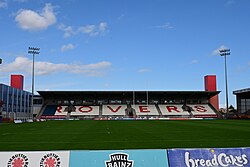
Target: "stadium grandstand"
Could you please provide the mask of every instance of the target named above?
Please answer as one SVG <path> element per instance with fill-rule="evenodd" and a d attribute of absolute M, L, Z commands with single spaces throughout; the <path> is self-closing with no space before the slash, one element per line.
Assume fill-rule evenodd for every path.
<path fill-rule="evenodd" d="M 242 89 L 233 91 L 233 94 L 236 95 L 237 111 L 238 117 L 246 118 L 250 118 L 250 88 L 244 88 L 246 89 Z"/>
<path fill-rule="evenodd" d="M 44 98 L 44 103 L 37 117 L 50 119 L 57 118 L 109 118 L 114 117 L 119 118 L 141 118 L 150 117 L 154 118 L 163 117 L 179 117 L 183 118 L 198 117 L 217 117 L 216 110 L 209 102 L 210 98 L 218 94 L 218 92 L 192 91 L 80 91 L 39 91 L 39 94 Z"/>
<path fill-rule="evenodd" d="M 23 120 L 31 119 L 33 116 L 32 117 L 31 104 L 31 93 L 27 91 L 23 90 L 23 83 L 24 77 L 21 75 L 11 75 L 10 84 L 10 85 L 11 86 L 0 83 L 0 122 L 16 120 L 16 119 Z"/>
<path fill-rule="evenodd" d="M 216 76 L 210 75 L 205 77 L 205 91 L 37 91 L 41 95 L 35 97 L 36 101 L 34 103 L 37 118 L 48 119 L 126 119 L 128 118 L 139 119 L 177 118 L 181 119 L 192 118 L 216 118 L 220 117 L 218 110 L 219 109 L 218 102 L 218 95 L 220 92 L 216 90 Z"/>
<path fill-rule="evenodd" d="M 216 76 L 210 75 L 204 77 L 205 89 L 204 91 L 38 91 L 39 95 L 34 95 L 33 104 L 33 116 L 31 110 L 31 93 L 23 90 L 23 75 L 11 75 L 11 86 L 1 84 L 0 89 L 1 94 L 0 98 L 2 107 L 0 107 L 0 119 L 19 119 L 23 120 L 32 118 L 45 119 L 128 119 L 147 119 L 170 118 L 178 118 L 182 119 L 191 118 L 220 118 L 218 100 L 218 94 L 221 92 L 216 90 Z"/>

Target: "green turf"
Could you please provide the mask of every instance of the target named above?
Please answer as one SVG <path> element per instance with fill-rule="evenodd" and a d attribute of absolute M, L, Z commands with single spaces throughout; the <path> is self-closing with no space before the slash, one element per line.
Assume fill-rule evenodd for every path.
<path fill-rule="evenodd" d="M 125 149 L 155 149 L 178 148 L 189 148 L 240 147 L 250 147 L 250 120 L 197 120 L 195 121 L 52 121 L 17 124 L 0 124 L 0 151 L 17 150 L 72 150 L 76 150 Z"/>

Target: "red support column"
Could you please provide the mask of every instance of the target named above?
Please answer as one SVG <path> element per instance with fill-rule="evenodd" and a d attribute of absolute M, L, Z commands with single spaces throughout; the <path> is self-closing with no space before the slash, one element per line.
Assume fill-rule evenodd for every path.
<path fill-rule="evenodd" d="M 205 91 L 217 91 L 216 80 L 216 75 L 208 75 L 204 77 L 205 87 Z M 214 96 L 209 99 L 210 104 L 218 111 L 219 111 L 219 100 L 218 95 Z"/>
<path fill-rule="evenodd" d="M 11 75 L 11 87 L 23 90 L 23 83 L 24 77 L 21 75 Z"/>

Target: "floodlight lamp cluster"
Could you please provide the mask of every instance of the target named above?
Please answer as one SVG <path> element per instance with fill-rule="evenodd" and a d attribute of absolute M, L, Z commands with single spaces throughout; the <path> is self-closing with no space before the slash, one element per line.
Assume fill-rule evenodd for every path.
<path fill-rule="evenodd" d="M 39 48 L 33 47 L 29 47 L 29 50 L 35 50 L 39 51 L 41 49 Z"/>
<path fill-rule="evenodd" d="M 221 56 L 231 55 L 230 54 L 230 49 L 221 49 L 223 50 L 219 50 Z"/>
<path fill-rule="evenodd" d="M 39 53 L 40 48 L 32 47 L 27 48 L 29 49 L 28 53 L 31 54 L 39 54 L 40 52 Z"/>

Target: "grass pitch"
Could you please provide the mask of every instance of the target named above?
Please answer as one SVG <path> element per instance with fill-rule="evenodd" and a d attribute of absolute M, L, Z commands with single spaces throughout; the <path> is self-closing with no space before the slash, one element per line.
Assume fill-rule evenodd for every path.
<path fill-rule="evenodd" d="M 231 147 L 250 147 L 250 120 L 211 120 L 179 121 L 144 121 L 52 121 L 17 124 L 0 124 L 0 151 L 12 151 L 45 150 L 98 150 L 105 149 L 109 150 L 118 149 L 155 149 L 178 148 L 214 148 L 218 147 L 222 148 Z"/>

